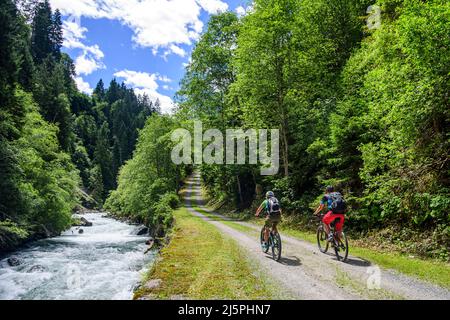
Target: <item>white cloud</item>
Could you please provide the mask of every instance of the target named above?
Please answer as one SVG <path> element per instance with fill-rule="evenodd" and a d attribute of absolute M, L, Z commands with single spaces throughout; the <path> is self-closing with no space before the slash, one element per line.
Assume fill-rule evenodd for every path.
<path fill-rule="evenodd" d="M 103 17 L 105 13 L 100 13 L 99 5 L 96 1 L 86 0 L 75 0 L 77 1 L 69 0 L 50 0 L 51 4 L 53 8 L 58 8 L 62 13 L 66 14 L 70 14 L 79 17 L 83 16 L 87 16 L 95 18 L 99 18 Z"/>
<path fill-rule="evenodd" d="M 172 80 L 166 76 L 164 75 L 158 75 L 157 80 L 163 82 L 168 83 L 172 82 Z"/>
<path fill-rule="evenodd" d="M 192 63 L 192 57 L 189 57 L 188 61 L 183 63 L 182 62 L 183 68 L 188 68 Z"/>
<path fill-rule="evenodd" d="M 127 70 L 123 70 L 114 74 L 114 76 L 125 79 L 125 84 L 129 85 L 136 88 L 146 88 L 151 90 L 155 90 L 158 88 L 157 79 L 157 74 L 151 74 L 143 72 L 139 72 Z"/>
<path fill-rule="evenodd" d="M 80 49 L 87 52 L 91 54 L 96 58 L 101 60 L 104 56 L 104 53 L 100 49 L 98 45 L 88 46 L 82 43 L 82 40 L 85 39 L 85 34 L 88 30 L 87 28 L 83 27 L 78 23 L 73 21 L 64 21 L 63 23 L 64 41 L 63 45 L 67 48 L 72 49 Z"/>
<path fill-rule="evenodd" d="M 237 10 L 235 10 L 238 15 L 238 16 L 242 16 L 245 15 L 246 11 L 244 7 L 240 6 L 235 9 Z"/>
<path fill-rule="evenodd" d="M 251 4 L 244 8 L 243 6 L 238 6 L 235 10 L 238 16 L 241 17 L 246 15 L 252 12 L 253 10 L 253 5 Z"/>
<path fill-rule="evenodd" d="M 225 3 L 219 0 L 197 0 L 197 3 L 206 11 L 211 14 L 216 14 L 216 13 L 225 11 L 228 9 L 228 5 Z"/>
<path fill-rule="evenodd" d="M 60 9 L 63 14 L 78 17 L 83 16 L 96 19 L 104 18 L 118 21 L 134 30 L 133 41 L 139 46 L 151 48 L 154 55 L 161 49 L 168 53 L 172 53 L 183 56 L 187 53 L 179 45 L 190 45 L 199 38 L 203 28 L 203 24 L 199 17 L 202 9 L 211 14 L 226 10 L 229 6 L 221 0 L 76 0 L 51 0 L 52 7 Z"/>
<path fill-rule="evenodd" d="M 88 56 L 84 53 L 76 58 L 75 63 L 76 71 L 78 75 L 88 75 L 99 69 L 105 68 L 104 67 L 103 63 L 100 62 Z"/>
<path fill-rule="evenodd" d="M 113 75 L 124 80 L 125 84 L 134 88 L 135 93 L 141 95 L 145 93 L 149 96 L 152 101 L 159 99 L 161 106 L 161 111 L 164 113 L 171 113 L 173 109 L 173 102 L 171 98 L 167 96 L 161 94 L 157 91 L 159 86 L 157 81 L 167 82 L 165 81 L 169 80 L 167 77 L 156 74 L 152 74 L 144 72 L 140 72 L 128 70 L 124 70 L 117 72 Z"/>
<path fill-rule="evenodd" d="M 98 45 L 94 45 L 90 46 L 86 45 L 81 41 L 85 39 L 85 33 L 89 30 L 86 28 L 81 26 L 79 21 L 77 19 L 65 20 L 63 24 L 64 40 L 63 46 L 69 49 L 79 49 L 83 51 L 75 60 L 76 71 L 78 75 L 88 75 L 97 70 L 105 68 L 105 67 L 101 60 L 104 58 L 104 53 L 100 49 Z"/>
<path fill-rule="evenodd" d="M 170 50 L 170 51 L 182 57 L 184 57 L 186 54 L 185 50 L 181 48 L 180 47 L 173 44 L 169 46 Z"/>
<path fill-rule="evenodd" d="M 84 81 L 82 77 L 75 77 L 75 81 L 77 86 L 79 90 L 87 94 L 91 94 L 93 93 L 93 89 L 91 88 L 89 83 Z"/>
<path fill-rule="evenodd" d="M 84 33 L 88 31 L 87 28 L 83 27 L 78 23 L 75 21 L 71 21 L 67 20 L 63 22 L 64 32 L 64 36 L 66 41 L 70 40 L 71 41 L 75 41 L 78 39 L 84 39 L 85 37 Z"/>

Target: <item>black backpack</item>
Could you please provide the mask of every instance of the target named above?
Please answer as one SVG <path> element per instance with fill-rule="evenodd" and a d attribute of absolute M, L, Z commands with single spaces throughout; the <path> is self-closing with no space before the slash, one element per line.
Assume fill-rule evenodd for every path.
<path fill-rule="evenodd" d="M 269 215 L 273 215 L 280 214 L 280 211 L 281 207 L 279 202 L 277 198 L 273 197 L 272 197 L 268 199 L 268 211 Z"/>
<path fill-rule="evenodd" d="M 337 192 L 334 192 L 330 194 L 330 196 L 332 200 L 331 209 L 333 213 L 338 214 L 343 214 L 345 213 L 347 209 L 347 205 L 341 193 Z"/>

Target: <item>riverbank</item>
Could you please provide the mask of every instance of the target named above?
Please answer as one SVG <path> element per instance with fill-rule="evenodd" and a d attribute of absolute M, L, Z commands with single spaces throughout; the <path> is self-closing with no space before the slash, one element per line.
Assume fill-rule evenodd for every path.
<path fill-rule="evenodd" d="M 267 281 L 265 276 L 240 248 L 237 242 L 224 235 L 213 226 L 189 213 L 184 206 L 174 212 L 175 223 L 172 230 L 170 243 L 162 250 L 158 259 L 146 276 L 141 287 L 135 293 L 135 299 L 250 299 L 275 299 L 281 297 L 274 284 Z"/>
<path fill-rule="evenodd" d="M 9 253 L 18 250 L 26 245 L 34 242 L 40 240 L 44 239 L 49 238 L 56 235 L 50 233 L 42 227 L 38 226 L 20 226 L 13 222 L 8 220 L 7 220 L 0 223 L 0 259 Z"/>
<path fill-rule="evenodd" d="M 61 235 L 64 231 L 57 233 L 53 233 L 48 230 L 42 225 L 21 225 L 9 220 L 0 222 L 0 259 L 7 254 L 18 250 L 37 241 L 54 237 Z M 97 212 L 104 213 L 97 210 L 91 210 L 84 207 L 78 207 L 77 211 L 73 212 L 71 224 L 66 227 L 68 228 L 76 226 L 86 226 L 85 223 L 74 217 L 74 215 L 83 215 L 90 212 Z"/>

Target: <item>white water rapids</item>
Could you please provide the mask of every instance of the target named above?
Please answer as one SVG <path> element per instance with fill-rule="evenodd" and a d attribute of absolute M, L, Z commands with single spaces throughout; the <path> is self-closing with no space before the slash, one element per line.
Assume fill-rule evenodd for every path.
<path fill-rule="evenodd" d="M 4 257 L 0 262 L 0 300 L 23 299 L 27 300 L 82 299 L 123 300 L 132 298 L 134 289 L 155 257 L 155 252 L 144 254 L 146 247 L 145 242 L 149 236 L 137 236 L 132 233 L 137 227 L 108 218 L 102 217 L 102 213 L 89 213 L 82 216 L 93 223 L 93 227 L 82 227 L 84 234 L 79 234 L 77 228 L 72 228 L 58 237 L 37 241 L 28 247 Z M 21 264 L 12 268 L 7 261 L 11 256 L 20 260 Z"/>

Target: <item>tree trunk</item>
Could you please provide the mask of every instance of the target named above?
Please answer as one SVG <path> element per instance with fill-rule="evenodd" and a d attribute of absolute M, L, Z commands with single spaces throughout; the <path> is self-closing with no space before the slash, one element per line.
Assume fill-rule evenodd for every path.
<path fill-rule="evenodd" d="M 286 130 L 284 127 L 282 131 L 283 147 L 282 151 L 283 155 L 283 159 L 284 173 L 285 177 L 288 177 L 289 175 L 289 171 L 288 144 Z"/>
<path fill-rule="evenodd" d="M 241 185 L 239 176 L 238 174 L 236 175 L 238 190 L 240 200 L 240 204 L 243 204 L 244 200 L 243 199 Z"/>

